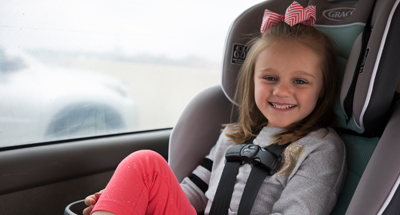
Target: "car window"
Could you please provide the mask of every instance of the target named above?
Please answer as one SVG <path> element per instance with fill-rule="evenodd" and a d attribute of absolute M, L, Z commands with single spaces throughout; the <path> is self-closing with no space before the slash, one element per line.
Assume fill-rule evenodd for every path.
<path fill-rule="evenodd" d="M 241 1 L 237 0 L 204 0 L 200 1 L 188 0 L 122 0 L 118 1 L 106 0 L 52 0 L 7 0 L 0 9 L 0 147 L 44 142 L 58 140 L 171 127 L 175 124 L 183 108 L 194 95 L 203 89 L 219 83 L 222 57 L 225 37 L 231 23 L 240 13 L 262 0 Z"/>

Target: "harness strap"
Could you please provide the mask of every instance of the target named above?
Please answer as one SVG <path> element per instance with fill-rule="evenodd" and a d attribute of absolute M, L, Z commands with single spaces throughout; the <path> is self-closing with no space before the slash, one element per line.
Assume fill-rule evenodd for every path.
<path fill-rule="evenodd" d="M 241 159 L 234 161 L 225 162 L 225 166 L 218 185 L 210 211 L 209 215 L 227 215 L 231 200 L 234 187 L 236 181 L 236 177 L 239 168 L 242 163 Z M 255 137 L 252 137 L 244 143 L 252 143 Z"/>
<path fill-rule="evenodd" d="M 243 192 L 241 200 L 239 205 L 238 214 L 241 215 L 245 215 L 250 214 L 252 208 L 257 195 L 260 188 L 264 180 L 269 174 L 270 173 L 258 165 L 254 165 L 256 166 L 253 166 Z"/>
<path fill-rule="evenodd" d="M 243 193 L 239 206 L 238 215 L 246 215 L 250 213 L 259 190 L 266 176 L 275 174 L 281 160 L 281 154 L 283 151 L 290 143 L 283 145 L 276 145 L 276 144 L 265 147 L 265 149 L 260 149 L 257 145 L 249 146 L 255 138 L 254 136 L 243 144 L 234 146 L 228 149 L 226 156 L 227 160 L 218 185 L 210 211 L 210 215 L 227 215 L 230 204 L 238 170 L 241 164 L 245 162 L 253 164 L 252 170 L 250 174 Z"/>
<path fill-rule="evenodd" d="M 227 215 L 231 200 L 235 182 L 236 182 L 236 176 L 241 163 L 240 161 L 233 161 L 231 162 L 226 162 L 221 178 L 218 185 L 210 211 L 209 215 Z"/>
<path fill-rule="evenodd" d="M 239 206 L 238 215 L 249 215 L 253 206 L 258 193 L 261 186 L 263 182 L 267 176 L 275 174 L 275 170 L 268 171 L 260 165 L 253 165 L 252 169 L 244 189 Z M 268 151 L 275 155 L 280 164 L 281 158 L 281 154 L 284 150 L 290 143 L 288 143 L 284 145 L 278 145 L 276 144 L 266 147 Z"/>

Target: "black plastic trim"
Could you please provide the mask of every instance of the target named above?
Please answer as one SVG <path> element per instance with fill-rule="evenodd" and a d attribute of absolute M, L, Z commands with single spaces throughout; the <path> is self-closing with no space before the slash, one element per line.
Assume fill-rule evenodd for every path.
<path fill-rule="evenodd" d="M 163 157 L 167 159 L 168 153 L 168 145 L 171 128 L 162 130 L 113 135 L 91 138 L 85 138 L 77 140 L 59 141 L 42 144 L 35 144 L 24 147 L 18 147 L 7 150 L 3 149 L 0 153 L 0 195 L 38 186 L 107 171 L 114 170 L 121 160 L 131 153 L 138 150 L 145 149 L 150 149 L 159 152 Z"/>

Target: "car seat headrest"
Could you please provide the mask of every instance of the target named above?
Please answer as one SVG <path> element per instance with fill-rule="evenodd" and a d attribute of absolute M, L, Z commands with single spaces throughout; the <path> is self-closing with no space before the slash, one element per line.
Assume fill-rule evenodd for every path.
<path fill-rule="evenodd" d="M 366 99 L 370 93 L 364 86 L 373 84 L 375 80 L 371 80 L 371 75 L 364 75 L 372 73 L 373 70 L 372 65 L 376 62 L 370 61 L 363 63 L 364 51 L 369 46 L 369 52 L 368 61 L 371 58 L 372 44 L 376 45 L 378 38 L 374 38 L 382 32 L 375 29 L 371 34 L 371 38 L 365 37 L 365 30 L 369 31 L 370 28 L 365 27 L 371 24 L 374 28 L 380 17 L 369 17 L 374 7 L 381 7 L 380 3 L 376 5 L 373 0 L 346 1 L 334 0 L 329 1 L 309 0 L 299 0 L 298 2 L 304 7 L 311 5 L 315 5 L 317 9 L 317 18 L 315 27 L 330 36 L 336 47 L 337 54 L 340 73 L 340 99 L 338 99 L 336 107 L 336 113 L 339 118 L 338 127 L 355 131 L 361 133 L 365 132 L 365 127 L 371 128 L 373 125 L 383 118 L 371 117 L 372 113 L 363 111 L 366 107 L 360 108 L 360 101 Z M 286 9 L 294 0 L 273 0 L 263 2 L 252 7 L 241 14 L 232 24 L 226 40 L 223 64 L 222 79 L 222 88 L 225 94 L 230 101 L 235 104 L 234 97 L 237 77 L 241 66 L 246 56 L 246 53 L 249 48 L 247 45 L 252 38 L 247 36 L 259 32 L 265 8 L 284 15 Z M 389 109 L 393 96 L 385 96 L 385 107 L 378 110 L 384 114 Z M 394 77 L 395 82 L 390 90 L 394 93 L 397 83 L 398 77 Z M 368 125 L 359 118 L 363 113 L 363 120 L 368 119 Z M 362 65 L 363 73 L 359 73 L 360 65 Z M 370 106 L 377 104 L 369 102 Z"/>

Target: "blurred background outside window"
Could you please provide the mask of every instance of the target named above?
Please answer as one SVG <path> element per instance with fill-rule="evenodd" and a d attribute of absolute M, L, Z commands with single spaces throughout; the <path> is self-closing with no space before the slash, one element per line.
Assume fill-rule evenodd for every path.
<path fill-rule="evenodd" d="M 173 127 L 184 107 L 195 94 L 210 86 L 219 84 L 222 58 L 226 34 L 233 20 L 243 11 L 262 0 L 241 1 L 237 0 L 197 0 L 121 0 L 117 1 L 107 0 L 5 0 L 0 8 L 0 147 L 109 134 Z"/>

